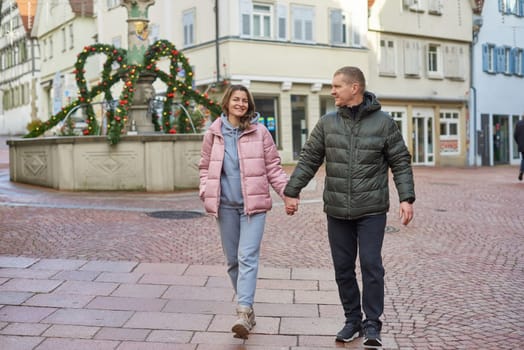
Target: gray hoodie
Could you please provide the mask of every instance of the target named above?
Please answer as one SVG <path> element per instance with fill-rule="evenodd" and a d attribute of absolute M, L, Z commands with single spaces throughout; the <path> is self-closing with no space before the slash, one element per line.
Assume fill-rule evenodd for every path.
<path fill-rule="evenodd" d="M 244 204 L 241 186 L 240 169 L 238 151 L 238 140 L 242 133 L 238 127 L 233 127 L 229 122 L 226 115 L 222 113 L 221 117 L 222 121 L 222 125 L 221 129 L 224 140 L 224 144 L 225 152 L 220 182 L 221 186 L 221 192 L 220 205 L 225 207 L 242 209 Z M 260 114 L 256 112 L 250 123 L 254 124 L 258 123 Z"/>

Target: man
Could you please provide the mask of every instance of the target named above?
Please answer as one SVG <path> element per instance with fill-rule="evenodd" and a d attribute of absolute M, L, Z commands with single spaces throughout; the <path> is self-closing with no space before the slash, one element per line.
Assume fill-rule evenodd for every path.
<path fill-rule="evenodd" d="M 524 169 L 524 119 L 522 119 L 516 124 L 514 134 L 514 139 L 518 146 L 518 151 L 520 152 L 521 156 L 521 161 L 519 173 L 518 178 L 519 181 L 522 181 L 523 177 Z"/>
<path fill-rule="evenodd" d="M 345 325 L 336 336 L 336 341 L 349 342 L 364 334 L 363 347 L 372 348 L 382 347 L 380 332 L 382 324 L 380 320 L 384 307 L 384 269 L 382 263 L 381 251 L 386 225 L 386 214 L 389 208 L 388 169 L 391 169 L 400 200 L 400 216 L 402 224 L 407 225 L 413 218 L 412 204 L 415 200 L 414 185 L 411 163 L 411 157 L 395 122 L 387 113 L 381 111 L 381 106 L 372 93 L 365 91 L 365 79 L 361 70 L 355 67 L 342 67 L 333 74 L 331 93 L 339 110 L 324 115 L 318 122 L 304 146 L 295 169 L 284 191 L 286 210 L 291 216 L 298 208 L 300 190 L 305 187 L 325 160 L 326 178 L 323 196 L 327 223 L 328 235 L 340 299 L 344 310 L 346 321 Z M 359 253 L 363 284 L 362 304 L 355 271 L 357 252 Z"/>

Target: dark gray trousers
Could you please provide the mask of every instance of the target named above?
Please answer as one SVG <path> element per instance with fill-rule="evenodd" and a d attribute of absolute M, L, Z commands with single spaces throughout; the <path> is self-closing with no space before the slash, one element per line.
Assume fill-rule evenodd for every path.
<path fill-rule="evenodd" d="M 331 251 L 335 272 L 335 276 L 341 302 L 345 312 L 346 322 L 362 322 L 362 310 L 368 320 L 378 321 L 383 312 L 384 306 L 384 271 L 381 254 L 386 224 L 386 214 L 380 214 L 352 220 L 342 220 L 327 216 L 328 234 Z M 359 287 L 357 281 L 355 268 L 356 264 L 357 252 L 359 256 L 362 278 L 362 307 Z"/>

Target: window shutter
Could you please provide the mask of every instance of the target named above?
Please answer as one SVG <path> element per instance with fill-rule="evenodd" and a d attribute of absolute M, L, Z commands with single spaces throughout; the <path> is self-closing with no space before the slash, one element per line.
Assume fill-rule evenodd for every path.
<path fill-rule="evenodd" d="M 280 40 L 286 40 L 287 38 L 287 9 L 286 5 L 282 4 L 278 4 L 276 8 L 277 14 L 277 39 Z"/>
<path fill-rule="evenodd" d="M 505 71 L 505 56 L 504 47 L 497 47 L 496 49 L 497 63 L 497 67 L 496 72 L 500 73 L 504 73 Z"/>
<path fill-rule="evenodd" d="M 484 72 L 488 72 L 489 70 L 489 62 L 488 58 L 489 52 L 488 53 L 489 47 L 487 44 L 483 44 L 482 47 L 482 68 Z"/>
<path fill-rule="evenodd" d="M 419 50 L 418 43 L 414 41 L 406 40 L 404 43 L 404 66 L 405 74 L 412 76 L 419 76 Z"/>
<path fill-rule="evenodd" d="M 509 72 L 510 74 L 514 74 L 518 73 L 515 71 L 515 65 L 517 57 L 518 49 L 516 48 L 511 48 L 510 52 L 509 63 Z"/>
<path fill-rule="evenodd" d="M 253 8 L 251 0 L 240 0 L 240 36 L 246 37 L 247 36 L 251 36 L 251 22 L 252 8 Z"/>
<path fill-rule="evenodd" d="M 524 76 L 524 53 L 522 49 L 519 49 L 519 54 L 517 59 L 521 60 L 520 61 L 520 72 L 518 72 L 520 76 Z"/>

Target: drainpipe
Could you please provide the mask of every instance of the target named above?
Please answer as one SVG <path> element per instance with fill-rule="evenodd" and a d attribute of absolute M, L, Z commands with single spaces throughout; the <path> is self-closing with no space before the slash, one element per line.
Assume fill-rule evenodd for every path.
<path fill-rule="evenodd" d="M 478 135 L 477 124 L 477 90 L 475 86 L 475 71 L 474 66 L 475 62 L 474 53 L 474 48 L 478 42 L 478 38 L 479 32 L 482 26 L 483 22 L 481 15 L 473 15 L 473 34 L 472 41 L 470 47 L 470 74 L 471 82 L 470 80 L 471 99 L 470 97 L 472 108 L 471 108 L 473 115 L 473 134 L 472 136 L 474 141 L 473 158 L 473 166 L 478 166 L 478 140 L 477 133 Z M 488 142 L 486 134 L 484 137 L 484 142 Z"/>
<path fill-rule="evenodd" d="M 219 0 L 215 0 L 215 42 L 216 62 L 216 82 L 218 83 L 220 80 L 220 73 L 219 52 Z"/>

